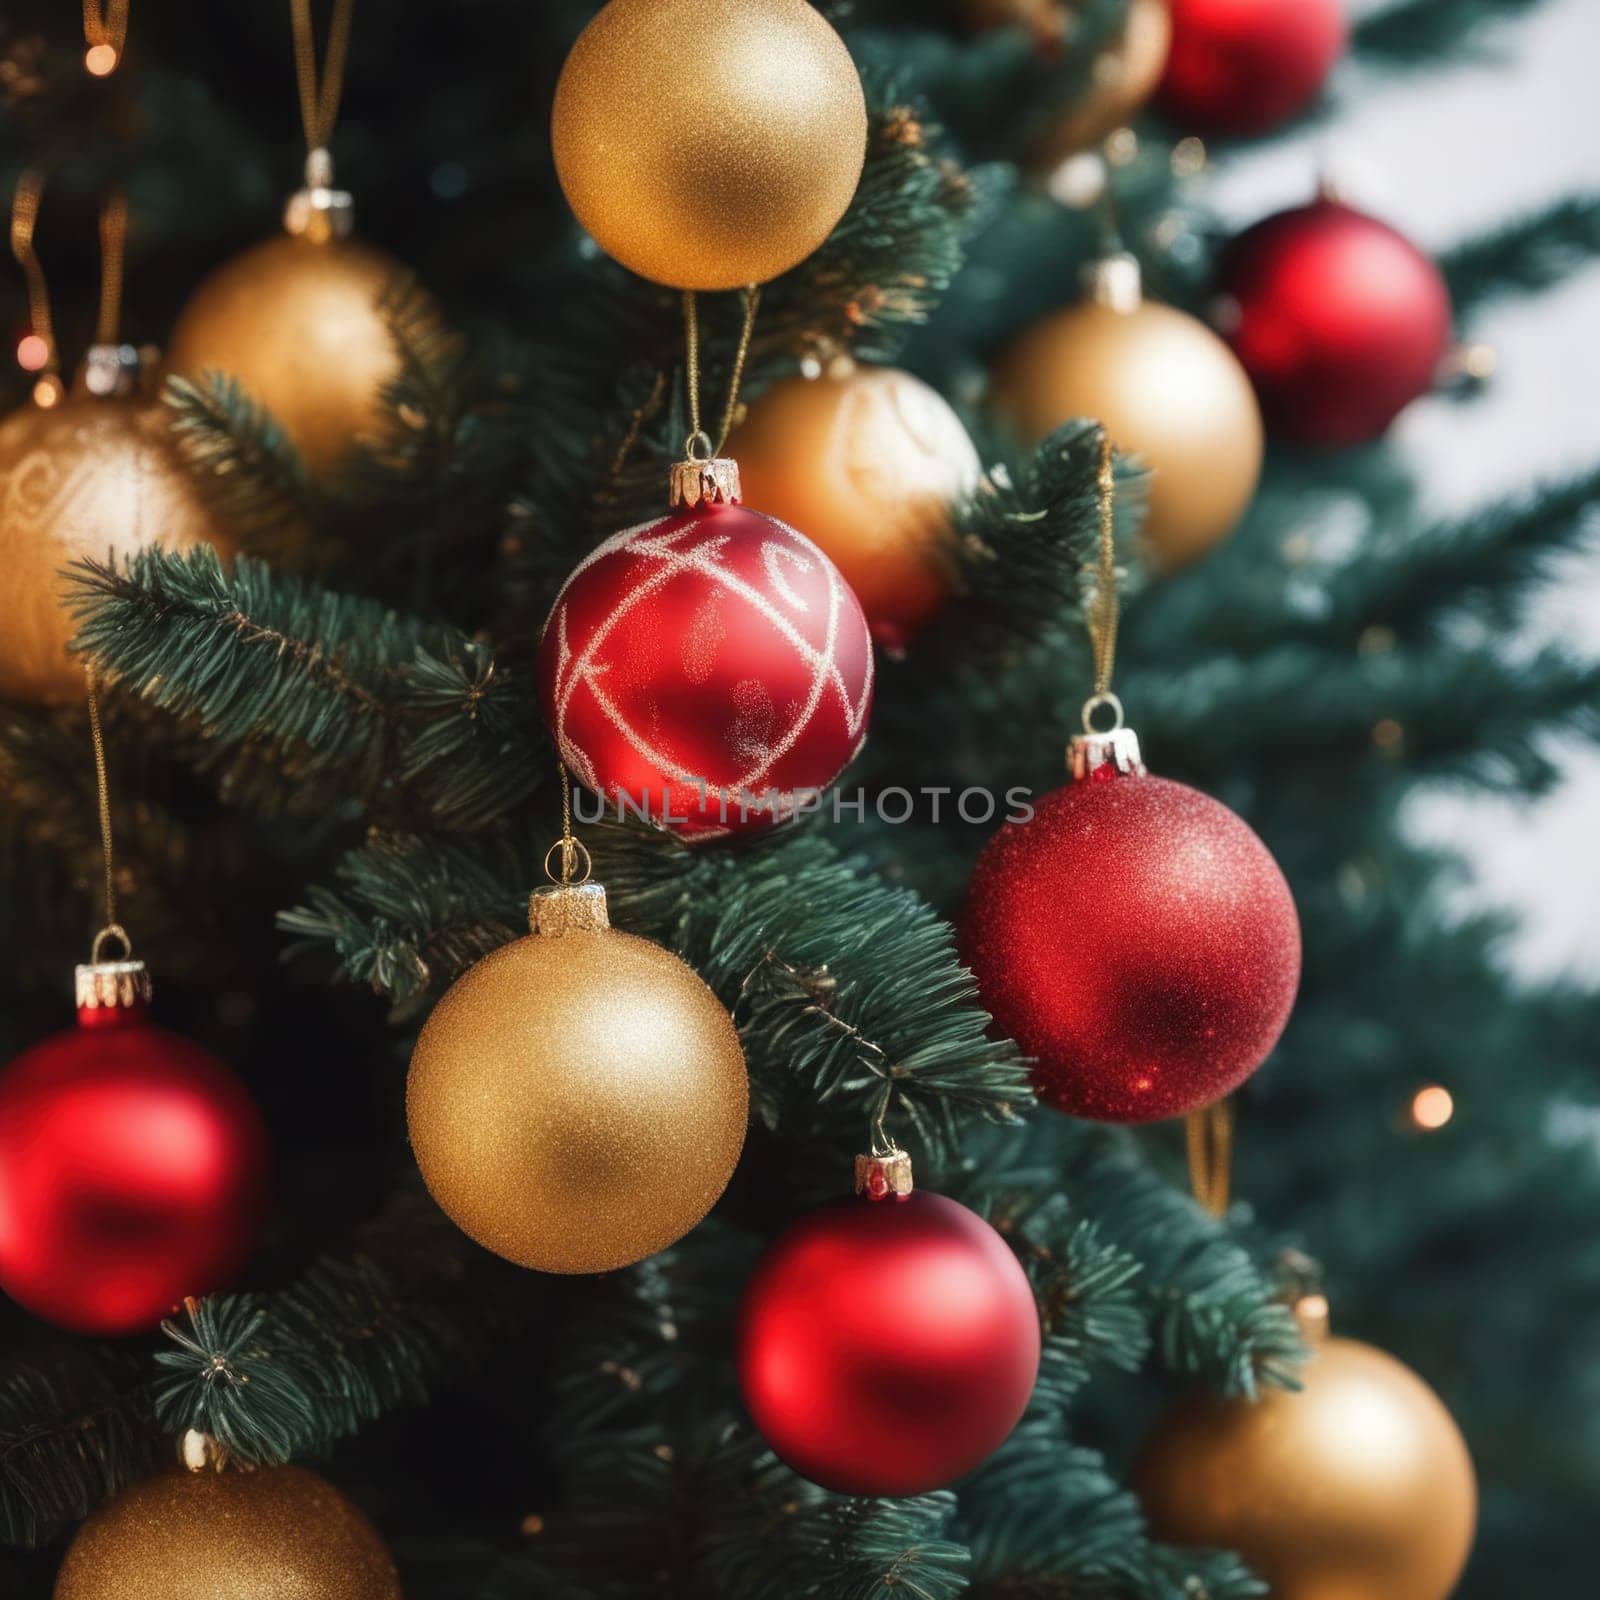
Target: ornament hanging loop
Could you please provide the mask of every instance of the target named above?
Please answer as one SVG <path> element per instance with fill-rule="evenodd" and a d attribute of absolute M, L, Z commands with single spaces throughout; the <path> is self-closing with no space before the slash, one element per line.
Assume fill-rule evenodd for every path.
<path fill-rule="evenodd" d="M 1124 709 L 1118 696 L 1108 689 L 1094 694 L 1085 702 L 1081 712 L 1084 732 L 1088 736 L 1106 735 L 1122 730 L 1125 725 Z M 1108 727 L 1096 726 L 1096 717 L 1102 711 L 1109 711 L 1113 719 Z"/>
<path fill-rule="evenodd" d="M 108 962 L 127 963 L 133 959 L 133 947 L 131 938 L 120 924 L 113 922 L 101 928 L 95 936 L 91 948 L 90 964 L 98 966 Z M 114 956 L 108 956 L 105 946 L 113 940 L 121 946 L 121 954 Z"/>
<path fill-rule="evenodd" d="M 558 759 L 558 776 L 562 805 L 562 837 L 548 849 L 543 859 L 543 869 L 552 884 L 565 887 L 588 883 L 592 875 L 593 866 L 590 851 L 573 835 L 572 826 L 570 777 L 564 762 Z M 559 852 L 559 874 L 552 864 Z M 581 875 L 575 879 L 574 874 L 581 862 Z"/>

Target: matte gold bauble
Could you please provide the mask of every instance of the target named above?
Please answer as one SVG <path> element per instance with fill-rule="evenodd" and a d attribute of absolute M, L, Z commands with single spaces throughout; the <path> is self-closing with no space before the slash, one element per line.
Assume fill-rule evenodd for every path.
<path fill-rule="evenodd" d="M 1155 1535 L 1170 1543 L 1237 1550 L 1269 1584 L 1276 1600 L 1444 1600 L 1454 1588 L 1473 1545 L 1477 1494 L 1472 1462 L 1457 1426 L 1435 1393 L 1404 1364 L 1370 1344 L 1330 1337 L 1302 1372 L 1303 1391 L 1268 1390 L 1259 1402 L 1198 1400 L 1178 1409 L 1155 1431 L 1134 1474 Z"/>
<path fill-rule="evenodd" d="M 936 612 L 951 590 L 949 507 L 975 490 L 982 474 L 978 455 L 962 423 L 939 393 L 909 373 L 843 363 L 816 380 L 797 377 L 779 384 L 757 399 L 729 441 L 728 453 L 740 463 L 743 502 L 804 532 L 837 564 L 859 599 L 876 638 L 897 649 Z"/>
<path fill-rule="evenodd" d="M 65 602 L 72 592 L 61 570 L 81 558 L 119 561 L 155 545 L 179 550 L 210 542 L 225 556 L 233 554 L 234 540 L 213 517 L 172 438 L 167 415 L 161 405 L 135 397 L 103 397 L 76 393 L 48 408 L 29 403 L 0 421 L 0 573 L 4 573 L 4 621 L 0 628 L 0 697 L 39 705 L 83 700 L 85 690 L 84 666 L 66 649 L 78 626 Z"/>
<path fill-rule="evenodd" d="M 1041 143 L 1035 157 L 1037 165 L 1053 165 L 1071 154 L 1094 146 L 1135 116 L 1155 93 L 1165 67 L 1171 43 L 1172 25 L 1167 0 L 1131 0 L 1123 31 L 1093 62 L 1088 90 Z"/>
<path fill-rule="evenodd" d="M 552 133 L 557 176 L 579 221 L 607 253 L 646 278 L 681 289 L 715 290 L 768 281 L 795 266 L 821 244 L 849 206 L 864 164 L 868 124 L 863 91 L 849 52 L 830 24 L 806 0 L 610 0 L 580 35 L 563 68 L 554 102 Z"/>
<path fill-rule="evenodd" d="M 995 372 L 994 393 L 998 408 L 1025 441 L 1033 445 L 1068 420 L 1086 417 L 1101 421 L 1119 450 L 1137 455 L 1151 473 L 1144 537 L 1152 564 L 1168 572 L 1201 558 L 1224 539 L 1247 509 L 1260 476 L 1264 427 L 1247 374 L 1223 341 L 1199 320 L 1179 310 L 1139 297 L 1136 275 L 1129 294 L 1126 280 L 1113 273 L 1097 279 L 1093 296 L 1034 325 L 1004 354 Z M 1125 257 L 1100 266 L 1138 271 Z"/>
<path fill-rule="evenodd" d="M 556 1273 L 595 1273 L 630 1265 L 664 1248 L 696 1226 L 722 1193 L 742 1151 L 748 1112 L 748 1078 L 735 1026 L 716 996 L 684 962 L 652 942 L 610 929 L 598 884 L 535 895 L 532 934 L 476 962 L 447 992 L 425 1025 L 413 1054 L 407 1088 L 407 1116 L 413 1148 L 428 1189 L 457 1226 L 483 1246 L 523 1266 Z"/>
<path fill-rule="evenodd" d="M 406 275 L 402 266 L 384 253 L 349 238 L 316 239 L 284 233 L 246 251 L 215 270 L 189 299 L 172 333 L 166 370 L 196 381 L 208 371 L 231 375 L 282 427 L 312 475 L 325 480 L 337 472 L 357 443 L 373 439 L 383 418 L 382 389 L 399 374 L 400 357 L 379 300 Z"/>
<path fill-rule="evenodd" d="M 393 1558 L 379 1534 L 351 1501 L 314 1472 L 293 1465 L 246 1471 L 176 1471 L 133 1484 L 87 1520 L 70 1546 L 55 1583 L 54 1600 L 259 1600 L 400 1600 L 401 1590 Z"/>

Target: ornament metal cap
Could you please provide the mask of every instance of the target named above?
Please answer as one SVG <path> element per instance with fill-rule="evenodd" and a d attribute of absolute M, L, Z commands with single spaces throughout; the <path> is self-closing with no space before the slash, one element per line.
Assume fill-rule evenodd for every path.
<path fill-rule="evenodd" d="M 191 1428 L 184 1433 L 179 1442 L 178 1449 L 180 1462 L 187 1471 L 198 1474 L 206 1471 L 221 1472 L 227 1467 L 230 1456 L 226 1446 L 214 1437 L 198 1429 Z"/>
<path fill-rule="evenodd" d="M 581 883 L 556 886 L 535 891 L 530 900 L 529 920 L 532 933 L 542 937 L 560 937 L 570 934 L 608 931 L 610 927 L 606 892 L 602 884 Z"/>
<path fill-rule="evenodd" d="M 1328 1298 L 1320 1292 L 1309 1292 L 1299 1296 L 1293 1303 L 1292 1311 L 1302 1336 L 1308 1345 L 1315 1347 L 1325 1342 L 1330 1335 L 1330 1308 Z"/>
<path fill-rule="evenodd" d="M 125 1010 L 147 1005 L 152 998 L 153 987 L 145 962 L 133 959 L 118 961 L 92 961 L 75 967 L 75 1001 L 79 1011 Z"/>
<path fill-rule="evenodd" d="M 143 365 L 140 351 L 131 344 L 97 343 L 89 347 L 78 372 L 78 388 L 97 398 L 121 397 L 137 393 L 141 385 Z"/>
<path fill-rule="evenodd" d="M 1142 272 L 1137 258 L 1126 252 L 1119 252 L 1092 262 L 1084 269 L 1084 289 L 1097 305 L 1125 314 L 1138 310 L 1142 302 Z"/>
<path fill-rule="evenodd" d="M 1071 739 L 1068 755 L 1069 770 L 1074 780 L 1085 780 L 1096 774 L 1107 775 L 1143 776 L 1147 770 L 1142 760 L 1137 734 L 1131 728 L 1120 727 L 1103 732 L 1091 731 Z"/>
<path fill-rule="evenodd" d="M 713 456 L 705 459 L 687 459 L 674 463 L 669 473 L 669 501 L 673 508 L 732 503 L 741 500 L 741 485 L 738 464 L 733 458 Z"/>
<path fill-rule="evenodd" d="M 854 1192 L 876 1202 L 889 1197 L 903 1198 L 911 1193 L 913 1188 L 912 1162 L 908 1153 L 895 1149 L 886 1152 L 856 1155 L 854 1167 Z"/>
<path fill-rule="evenodd" d="M 330 153 L 319 146 L 308 153 L 305 168 L 305 186 L 291 195 L 285 206 L 284 227 L 291 235 L 317 244 L 348 237 L 353 231 L 354 218 L 352 194 L 333 188 L 333 169 Z"/>

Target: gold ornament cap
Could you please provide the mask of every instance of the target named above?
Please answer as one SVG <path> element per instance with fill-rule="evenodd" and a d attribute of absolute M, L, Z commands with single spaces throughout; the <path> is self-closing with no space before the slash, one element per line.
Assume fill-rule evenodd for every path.
<path fill-rule="evenodd" d="M 189 1473 L 222 1472 L 229 1464 L 230 1455 L 226 1446 L 214 1437 L 198 1429 L 191 1428 L 184 1433 L 178 1444 L 178 1453 L 181 1464 Z"/>
<path fill-rule="evenodd" d="M 904 1198 L 913 1191 L 912 1163 L 909 1153 L 897 1149 L 882 1153 L 856 1155 L 854 1167 L 854 1192 L 876 1202 L 891 1197 Z"/>
<path fill-rule="evenodd" d="M 316 244 L 351 236 L 354 224 L 353 199 L 351 193 L 333 188 L 333 170 L 331 156 L 325 148 L 319 147 L 308 152 L 305 170 L 305 186 L 291 195 L 285 207 L 284 226 L 290 235 Z"/>
<path fill-rule="evenodd" d="M 687 459 L 673 464 L 669 476 L 669 501 L 672 508 L 695 508 L 703 505 L 736 503 L 741 499 L 741 486 L 738 462 L 731 458 L 714 456 L 707 459 Z"/>
<path fill-rule="evenodd" d="M 1095 304 L 1126 315 L 1138 310 L 1142 303 L 1142 270 L 1136 257 L 1126 252 L 1119 252 L 1089 263 L 1084 272 L 1084 288 Z"/>
<path fill-rule="evenodd" d="M 153 987 L 145 963 L 136 959 L 113 962 L 92 962 L 75 967 L 75 1001 L 80 1013 L 131 1009 L 148 1005 L 152 997 Z"/>
<path fill-rule="evenodd" d="M 143 363 L 140 350 L 131 344 L 97 343 L 90 346 L 79 369 L 76 388 L 97 398 L 120 398 L 138 394 L 142 385 Z"/>
<path fill-rule="evenodd" d="M 536 891 L 530 901 L 529 920 L 531 932 L 539 937 L 559 938 L 568 934 L 604 932 L 610 929 L 607 896 L 603 886 L 597 882 L 557 886 Z"/>

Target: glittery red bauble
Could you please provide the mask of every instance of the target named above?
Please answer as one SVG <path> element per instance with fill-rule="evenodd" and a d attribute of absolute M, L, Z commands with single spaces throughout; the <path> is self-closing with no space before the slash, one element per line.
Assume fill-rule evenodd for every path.
<path fill-rule="evenodd" d="M 1034 1081 L 1041 1100 L 1073 1115 L 1121 1124 L 1185 1115 L 1226 1095 L 1257 1068 L 1280 1036 L 1292 1006 L 1300 970 L 1300 936 L 1295 907 L 1283 875 L 1259 838 L 1231 810 L 1189 786 L 1147 775 L 1118 775 L 1106 767 L 1040 799 L 1032 821 L 1008 825 L 988 843 L 975 866 L 962 928 L 962 949 L 995 1022 L 1034 1060 Z"/>
<path fill-rule="evenodd" d="M 998 1233 L 968 1208 L 934 1193 L 918 1191 L 902 1198 L 840 1200 L 800 1219 L 771 1246 L 745 1289 L 737 1327 L 737 1366 L 744 1402 L 762 1436 L 790 1468 L 826 1488 L 848 1494 L 905 1496 L 944 1487 L 985 1460 L 1009 1435 L 1028 1403 L 1038 1372 L 1041 1342 L 1037 1308 L 1025 1273 Z"/>
<path fill-rule="evenodd" d="M 82 1008 L 79 1027 L 39 1042 L 0 1073 L 0 1289 L 39 1316 L 78 1332 L 116 1336 L 151 1328 L 186 1297 L 224 1287 L 252 1249 L 262 1210 L 266 1168 L 266 1135 L 256 1108 L 236 1077 L 200 1046 L 149 1023 L 143 1006 Z"/>
<path fill-rule="evenodd" d="M 1345 47 L 1347 31 L 1342 0 L 1170 0 L 1172 36 L 1166 69 L 1157 94 L 1160 105 L 1187 133 L 1260 134 L 1287 120 L 1312 102 Z"/>
<path fill-rule="evenodd" d="M 1447 287 L 1436 265 L 1393 228 L 1339 202 L 1322 199 L 1262 220 L 1232 242 L 1219 263 L 1219 319 L 1234 350 L 1255 384 L 1269 432 L 1291 442 L 1328 446 L 1355 444 L 1379 436 L 1403 407 L 1429 389 L 1451 342 L 1451 306 Z"/>
<path fill-rule="evenodd" d="M 872 691 L 873 657 L 863 609 L 832 561 L 810 540 L 778 521 L 734 503 L 684 510 L 610 538 L 578 566 L 559 595 L 545 629 L 538 670 L 544 712 L 563 759 L 576 777 L 614 806 L 646 811 L 651 820 L 702 836 L 790 817 L 806 790 L 822 790 L 838 776 L 864 742 Z"/>

